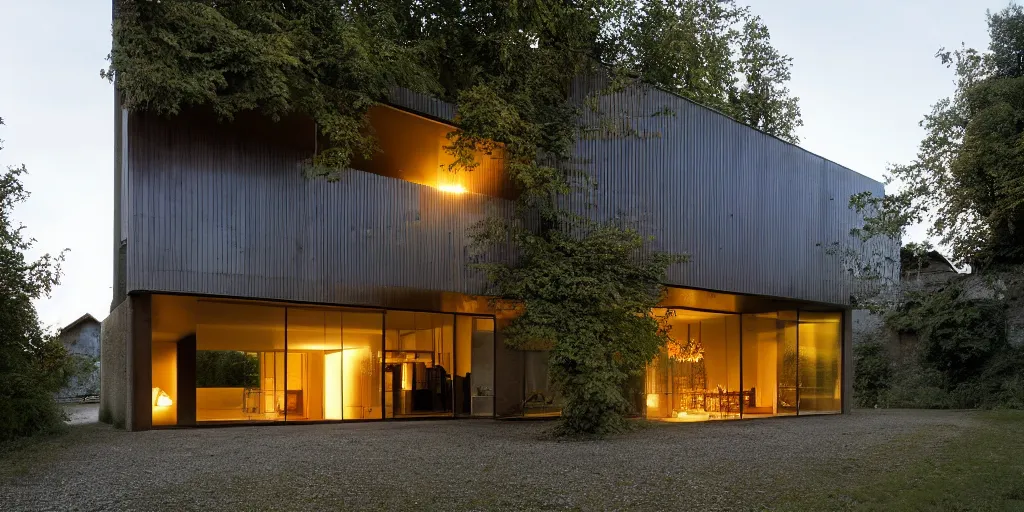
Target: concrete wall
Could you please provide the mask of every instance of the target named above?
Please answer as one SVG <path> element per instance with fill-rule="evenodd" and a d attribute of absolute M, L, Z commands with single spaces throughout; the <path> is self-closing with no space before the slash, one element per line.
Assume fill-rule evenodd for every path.
<path fill-rule="evenodd" d="M 100 411 L 99 415 L 100 421 L 111 424 L 119 428 L 124 428 L 127 423 L 127 346 L 131 301 L 125 299 L 113 309 L 101 325 Z"/>
<path fill-rule="evenodd" d="M 102 324 L 101 337 L 101 365 L 100 420 L 130 431 L 150 429 L 152 422 L 151 392 L 152 372 L 151 299 L 149 295 L 131 295 L 114 309 Z"/>

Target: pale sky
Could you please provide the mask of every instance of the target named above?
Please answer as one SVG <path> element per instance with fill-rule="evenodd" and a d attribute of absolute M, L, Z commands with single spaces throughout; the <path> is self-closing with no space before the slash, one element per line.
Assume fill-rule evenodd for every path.
<path fill-rule="evenodd" d="M 61 327 L 88 311 L 101 320 L 109 313 L 112 276 L 113 122 L 112 87 L 98 76 L 110 47 L 110 0 L 0 0 L 0 115 L 7 125 L 0 129 L 5 148 L 0 153 L 0 166 L 26 164 L 29 172 L 24 183 L 33 196 L 14 213 L 37 243 L 34 255 L 69 248 L 62 285 L 49 298 L 38 303 L 41 319 L 50 326 Z M 1005 8 L 1007 0 L 868 0 L 833 2 L 814 0 L 746 0 L 769 26 L 775 47 L 795 60 L 790 88 L 800 99 L 804 125 L 799 132 L 802 147 L 880 181 L 889 162 L 910 162 L 924 133 L 917 124 L 935 101 L 953 93 L 952 73 L 932 57 L 940 47 L 956 47 L 962 42 L 979 49 L 988 46 L 984 11 Z M 921 239 L 919 229 L 910 238 Z"/>

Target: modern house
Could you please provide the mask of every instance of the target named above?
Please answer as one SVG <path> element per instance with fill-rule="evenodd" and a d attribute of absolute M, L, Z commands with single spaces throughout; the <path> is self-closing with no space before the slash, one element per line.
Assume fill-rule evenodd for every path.
<path fill-rule="evenodd" d="M 116 111 L 114 294 L 111 315 L 103 322 L 103 377 L 101 418 L 132 430 L 210 424 L 558 415 L 560 399 L 548 381 L 547 352 L 511 350 L 502 340 L 503 318 L 488 306 L 484 277 L 470 268 L 469 228 L 488 215 L 508 215 L 515 192 L 504 176 L 501 155 L 481 156 L 482 166 L 471 172 L 449 173 L 445 135 L 453 129 L 454 106 L 407 91 L 395 91 L 390 103 L 369 112 L 382 151 L 369 161 L 357 161 L 335 182 L 305 177 L 304 164 L 322 142 L 313 121 L 295 116 L 275 122 L 253 114 L 223 123 L 197 108 L 169 118 L 143 112 Z M 850 297 L 856 284 L 840 260 L 825 249 L 832 244 L 854 244 L 848 233 L 863 221 L 847 206 L 850 195 L 867 190 L 882 195 L 883 184 L 677 96 L 660 90 L 632 88 L 600 98 L 600 115 L 586 110 L 586 123 L 612 119 L 635 130 L 634 136 L 583 136 L 575 150 L 599 185 L 586 200 L 595 216 L 627 215 L 651 235 L 660 250 L 689 254 L 692 260 L 669 269 L 662 312 L 670 317 L 672 341 L 631 391 L 640 415 L 674 421 L 836 413 L 849 409 L 852 378 Z M 600 85 L 580 79 L 575 96 L 580 99 Z"/>

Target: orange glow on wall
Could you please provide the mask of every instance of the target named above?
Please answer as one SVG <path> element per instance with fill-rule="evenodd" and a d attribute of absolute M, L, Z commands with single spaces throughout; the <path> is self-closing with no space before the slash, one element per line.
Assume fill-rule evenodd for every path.
<path fill-rule="evenodd" d="M 467 192 L 466 188 L 459 184 L 442 184 L 437 187 L 440 191 L 456 194 L 462 194 Z"/>

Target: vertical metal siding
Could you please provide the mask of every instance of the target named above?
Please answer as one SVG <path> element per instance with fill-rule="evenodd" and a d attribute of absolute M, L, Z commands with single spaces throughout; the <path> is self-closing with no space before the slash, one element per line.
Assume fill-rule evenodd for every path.
<path fill-rule="evenodd" d="M 208 130 L 193 130 L 186 118 L 167 120 L 135 113 L 132 120 L 131 240 L 128 265 L 129 289 L 180 292 L 334 303 L 373 303 L 390 288 L 480 293 L 486 285 L 481 275 L 467 268 L 470 228 L 490 210 L 509 212 L 510 202 L 475 194 L 451 195 L 432 188 L 359 171 L 349 171 L 336 183 L 304 178 L 298 165 L 304 157 L 302 151 L 254 142 Z"/>
<path fill-rule="evenodd" d="M 866 190 L 878 195 L 885 193 L 882 184 L 804 150 L 746 126 L 716 112 L 664 91 L 639 86 L 601 97 L 599 113 L 583 109 L 584 125 L 597 126 L 602 115 L 627 119 L 640 136 L 582 140 L 577 145 L 578 156 L 591 163 L 587 169 L 599 185 L 597 216 L 607 219 L 618 212 L 628 212 L 629 219 L 640 219 L 643 232 L 654 236 L 656 249 L 692 256 L 690 261 L 669 270 L 668 284 L 748 294 L 793 298 L 847 305 L 855 283 L 838 256 L 825 253 L 835 241 L 849 248 L 858 244 L 848 233 L 863 220 L 848 207 L 849 196 Z M 576 100 L 604 86 L 600 79 L 589 78 L 575 83 Z M 881 249 L 895 254 L 895 245 Z M 653 115 L 668 110 L 672 115 Z"/>
<path fill-rule="evenodd" d="M 489 214 L 509 215 L 512 205 L 506 200 L 476 194 L 450 195 L 429 187 L 358 171 L 347 172 L 338 183 L 305 179 L 299 165 L 311 149 L 288 140 L 294 130 L 263 121 L 264 138 L 246 136 L 251 124 L 203 126 L 184 114 L 170 120 L 134 113 L 127 125 L 129 134 L 128 289 L 333 303 L 384 305 L 390 295 L 414 290 L 476 294 L 485 291 L 484 277 L 467 268 L 470 227 Z M 631 89 L 601 98 L 602 112 L 631 116 L 629 122 L 647 137 L 580 140 L 576 150 L 599 185 L 592 193 L 575 197 L 579 209 L 592 202 L 591 214 L 604 218 L 623 213 L 655 238 L 656 249 L 691 255 L 692 261 L 670 268 L 667 284 L 847 305 L 853 282 L 836 257 L 824 254 L 828 243 L 849 240 L 848 231 L 862 221 L 846 206 L 850 195 L 865 190 L 882 193 L 882 184 L 671 94 L 655 90 Z M 454 107 L 404 91 L 396 91 L 397 104 L 444 120 L 454 117 Z M 596 84 L 582 81 L 576 84 L 579 98 Z M 584 112 L 584 122 L 597 123 L 596 114 Z M 674 115 L 651 116 L 667 107 Z"/>

